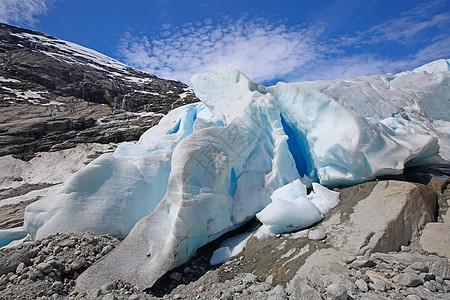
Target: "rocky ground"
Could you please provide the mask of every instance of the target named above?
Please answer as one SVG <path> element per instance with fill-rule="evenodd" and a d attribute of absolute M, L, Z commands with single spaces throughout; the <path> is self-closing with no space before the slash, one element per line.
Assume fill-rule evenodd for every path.
<path fill-rule="evenodd" d="M 46 298 L 54 295 L 67 295 L 71 293 L 75 285 L 75 280 L 79 274 L 97 260 L 109 252 L 118 245 L 120 241 L 108 235 L 96 235 L 86 233 L 82 234 L 67 234 L 52 236 L 42 240 L 30 242 L 10 249 L 4 249 L 0 252 L 1 260 L 0 275 L 1 295 L 2 299 L 25 299 Z"/>
<path fill-rule="evenodd" d="M 217 270 L 207 272 L 200 280 L 185 285 L 181 284 L 172 291 L 165 299 L 306 299 L 427 299 L 448 299 L 450 295 L 450 281 L 441 276 L 446 263 L 444 259 L 437 256 L 423 255 L 413 251 L 409 248 L 402 249 L 402 251 L 388 254 L 375 252 L 369 258 L 359 257 L 334 273 L 330 273 L 327 277 L 320 279 L 312 275 L 305 275 L 295 278 L 286 288 L 281 285 L 274 286 L 270 275 L 265 278 L 249 273 L 239 273 L 228 279 L 224 279 L 223 273 L 231 272 L 240 265 L 245 258 L 241 256 L 228 261 L 225 265 Z"/>
<path fill-rule="evenodd" d="M 220 265 L 214 266 L 208 264 L 213 251 L 219 247 L 221 242 L 231 235 L 255 229 L 258 225 L 255 221 L 219 240 L 199 249 L 196 256 L 185 264 L 167 273 L 151 289 L 140 291 L 125 282 L 114 282 L 87 292 L 78 292 L 75 287 L 75 280 L 80 273 L 120 243 L 117 239 L 108 236 L 89 233 L 55 235 L 40 241 L 31 241 L 17 247 L 1 250 L 0 293 L 2 299 L 180 299 L 416 299 L 450 299 L 450 263 L 445 238 L 448 232 L 442 237 L 436 236 L 432 243 L 444 247 L 447 252 L 433 254 L 424 250 L 423 233 L 429 224 L 444 224 L 448 217 L 447 209 L 450 196 L 450 189 L 444 188 L 450 179 L 438 179 L 430 183 L 429 187 L 419 184 L 394 181 L 374 181 L 341 190 L 341 203 L 323 222 L 308 230 L 259 240 L 255 237 L 250 238 L 244 251 Z M 380 215 L 378 220 L 368 220 L 371 224 L 369 237 L 366 236 L 364 220 L 355 221 L 359 210 L 371 201 L 375 207 L 381 204 L 374 197 L 380 198 L 388 193 L 391 202 L 401 202 L 402 196 L 406 199 L 401 208 L 391 207 L 388 217 Z M 393 237 L 414 227 L 418 230 L 409 236 L 408 241 L 397 247 Z M 431 210 L 438 214 L 437 219 L 431 220 Z M 409 210 L 419 211 L 416 217 Z M 359 241 L 359 237 L 366 237 L 364 242 Z M 438 191 L 439 196 L 432 192 L 433 188 Z M 342 245 L 343 237 L 348 245 Z M 399 216 L 402 222 L 395 222 Z M 342 220 L 336 221 L 338 215 Z"/>
<path fill-rule="evenodd" d="M 234 257 L 216 269 L 205 264 L 208 260 L 206 255 L 191 262 L 167 275 L 166 284 L 175 287 L 166 294 L 165 288 L 155 288 L 146 292 L 139 291 L 131 285 L 121 282 L 114 282 L 88 292 L 78 293 L 75 289 L 75 280 L 80 273 L 104 255 L 111 251 L 120 241 L 110 236 L 86 233 L 82 234 L 66 234 L 58 235 L 10 249 L 4 249 L 0 252 L 1 258 L 0 296 L 5 299 L 159 299 L 328 299 L 450 299 L 450 285 L 448 263 L 445 259 L 435 255 L 426 255 L 411 247 L 402 247 L 401 251 L 387 254 L 376 252 L 367 257 L 359 257 L 352 261 L 348 261 L 344 268 L 338 270 L 322 280 L 312 275 L 299 276 L 285 288 L 281 285 L 274 285 L 270 276 L 266 278 L 249 273 L 239 273 L 240 266 L 246 263 L 244 256 Z M 285 236 L 276 239 L 281 240 L 290 238 Z"/>

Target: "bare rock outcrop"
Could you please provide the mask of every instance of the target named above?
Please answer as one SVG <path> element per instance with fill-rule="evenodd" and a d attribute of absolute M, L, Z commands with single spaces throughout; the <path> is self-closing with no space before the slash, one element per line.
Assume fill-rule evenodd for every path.
<path fill-rule="evenodd" d="M 440 210 L 441 214 L 440 218 L 443 222 L 428 223 L 423 230 L 420 240 L 420 246 L 426 251 L 450 259 L 450 210 L 448 210 L 450 203 L 450 191 L 447 187 L 450 180 L 450 176 L 442 176 L 430 182 L 430 186 L 434 187 L 441 195 L 440 198 Z"/>
<path fill-rule="evenodd" d="M 161 79 L 156 76 L 130 67 L 90 49 L 41 33 L 5 24 L 0 24 L 0 157 L 11 153 L 26 159 L 35 152 L 70 148 L 79 143 L 104 143 L 137 140 L 142 133 L 157 123 L 163 114 L 178 106 L 198 101 L 186 84 L 177 81 Z"/>
<path fill-rule="evenodd" d="M 346 261 L 349 257 L 368 256 L 374 252 L 380 252 L 399 251 L 402 245 L 407 245 L 419 236 L 419 231 L 427 223 L 435 220 L 437 208 L 437 195 L 424 185 L 406 182 L 394 181 L 373 181 L 340 190 L 341 194 L 341 203 L 331 211 L 324 221 L 310 229 L 293 234 L 282 235 L 278 238 L 271 238 L 260 240 L 253 238 L 249 240 L 243 254 L 247 262 L 243 268 L 244 272 L 253 272 L 257 275 L 264 276 L 273 275 L 273 284 L 280 284 L 284 285 L 299 274 L 315 274 L 320 277 L 330 272 L 330 268 L 336 272 L 343 269 Z M 313 240 L 308 237 L 308 231 L 318 231 L 326 234 L 326 240 Z M 272 254 L 260 256 L 262 252 Z"/>

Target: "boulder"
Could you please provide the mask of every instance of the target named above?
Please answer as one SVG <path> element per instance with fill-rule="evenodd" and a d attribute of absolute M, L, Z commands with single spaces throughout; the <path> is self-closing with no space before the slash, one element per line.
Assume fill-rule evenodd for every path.
<path fill-rule="evenodd" d="M 423 284 L 424 283 L 424 279 L 418 275 L 413 273 L 403 273 L 405 274 L 400 274 L 393 277 L 393 281 L 402 286 L 411 287 L 415 287 Z"/>
<path fill-rule="evenodd" d="M 430 253 L 436 254 L 443 257 L 450 258 L 450 223 L 428 223 L 425 227 L 422 233 L 419 243 L 422 249 Z"/>
<path fill-rule="evenodd" d="M 259 240 L 254 237 L 250 238 L 245 249 L 242 254 L 245 258 L 246 263 L 242 266 L 243 271 L 256 274 L 265 278 L 269 275 L 273 276 L 273 285 L 280 284 L 285 285 L 297 276 L 311 275 L 323 280 L 326 274 L 331 283 L 343 284 L 349 293 L 358 288 L 355 284 L 346 278 L 348 260 L 352 261 L 359 255 L 366 256 L 366 261 L 372 252 L 386 252 L 400 250 L 401 245 L 406 245 L 418 238 L 419 232 L 427 223 L 435 220 L 437 207 L 437 196 L 432 190 L 421 184 L 395 181 L 370 181 L 351 187 L 340 189 L 341 197 L 341 203 L 329 213 L 323 222 L 310 229 L 326 233 L 326 239 L 322 241 L 315 241 L 294 233 L 287 235 Z M 271 255 L 260 255 L 260 253 L 271 253 Z M 339 281 L 339 277 L 343 282 L 331 282 L 334 280 Z M 296 288 L 291 285 L 291 291 Z"/>
<path fill-rule="evenodd" d="M 302 274 L 312 274 L 319 278 L 335 273 L 340 269 L 335 266 L 343 267 L 348 257 L 355 257 L 359 255 L 368 256 L 374 252 L 381 252 L 398 251 L 402 245 L 406 245 L 418 238 L 419 232 L 427 223 L 435 220 L 437 207 L 437 195 L 424 185 L 406 182 L 392 181 L 379 181 L 366 183 L 345 189 L 341 194 L 341 202 L 316 229 L 327 233 L 327 243 L 331 248 L 314 251 L 306 258 L 305 263 L 298 269 L 296 277 Z M 373 188 L 368 196 L 367 193 L 369 188 Z"/>
<path fill-rule="evenodd" d="M 353 199 L 342 199 L 342 202 L 328 218 L 317 227 L 327 233 L 329 243 L 334 247 L 355 255 L 363 255 L 375 252 L 386 252 L 399 250 L 401 245 L 406 245 L 418 236 L 419 230 L 425 227 L 427 223 L 435 220 L 437 211 L 437 195 L 424 185 L 406 182 L 394 181 L 378 181 L 369 195 L 358 202 Z M 375 183 L 368 183 L 356 188 L 366 185 L 368 187 Z"/>
<path fill-rule="evenodd" d="M 433 175 L 430 180 L 428 184 L 428 188 L 429 187 L 435 191 L 436 193 L 440 193 L 442 194 L 447 186 L 450 182 L 450 176 L 444 175 L 446 174 L 442 174 L 440 175 Z"/>
<path fill-rule="evenodd" d="M 328 298 L 340 300 L 347 300 L 348 298 L 347 290 L 346 290 L 345 286 L 337 284 L 332 284 L 327 287 L 327 294 Z"/>
<path fill-rule="evenodd" d="M 3 249 L 0 253 L 0 276 L 4 274 L 6 274 L 10 272 L 15 272 L 18 265 L 22 263 L 26 265 L 30 265 L 31 263 L 30 257 L 25 249 L 18 250 L 10 249 Z"/>

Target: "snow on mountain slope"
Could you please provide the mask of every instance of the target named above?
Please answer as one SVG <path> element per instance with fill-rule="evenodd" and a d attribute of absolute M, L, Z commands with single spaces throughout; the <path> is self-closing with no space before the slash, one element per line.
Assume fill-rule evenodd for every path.
<path fill-rule="evenodd" d="M 435 115 L 420 109 L 429 103 L 443 105 L 440 110 L 446 112 L 449 107 L 449 72 L 437 70 L 432 73 L 420 70 L 393 75 L 374 76 L 345 81 L 287 84 L 265 87 L 252 81 L 235 69 L 227 69 L 214 73 L 197 74 L 191 80 L 196 94 L 204 103 L 183 106 L 171 112 L 156 126 L 147 131 L 136 144 L 129 143 L 121 144 L 113 155 L 103 155 L 66 181 L 62 187 L 27 207 L 25 218 L 25 230 L 38 238 L 62 231 L 95 231 L 126 235 L 133 224 L 137 222 L 119 247 L 109 255 L 79 276 L 77 284 L 80 289 L 87 290 L 115 279 L 136 283 L 141 288 L 149 287 L 168 270 L 186 261 L 199 247 L 241 224 L 262 210 L 261 220 L 276 231 L 301 228 L 319 220 L 336 202 L 323 200 L 324 190 L 319 184 L 314 187 L 315 193 L 306 197 L 302 191 L 314 181 L 329 186 L 358 183 L 381 175 L 401 173 L 406 164 L 420 165 L 440 162 L 438 143 L 447 138 L 449 120 L 444 113 Z M 283 205 L 269 205 L 271 196 L 274 202 L 292 201 L 296 209 L 316 212 L 316 217 L 295 218 L 288 215 L 283 219 Z M 436 120 L 443 123 L 443 130 L 432 126 Z M 447 158 L 449 153 L 443 148 L 440 155 Z M 298 198 L 284 191 L 293 189 Z M 276 224 L 278 219 L 285 223 Z"/>
<path fill-rule="evenodd" d="M 131 69 L 130 67 L 118 61 L 92 50 L 71 42 L 59 40 L 49 36 L 43 35 L 32 34 L 28 32 L 21 32 L 19 33 L 12 33 L 12 35 L 22 38 L 28 39 L 32 43 L 46 47 L 51 47 L 59 49 L 59 53 L 50 52 L 45 50 L 42 51 L 50 56 L 54 56 L 57 58 L 61 58 L 66 61 L 77 63 L 75 57 L 80 57 L 88 61 L 92 61 L 96 65 L 92 64 L 97 68 L 101 66 L 123 70 Z"/>
<path fill-rule="evenodd" d="M 52 150 L 73 148 L 78 144 L 91 142 L 104 143 L 137 140 L 144 131 L 157 123 L 162 115 L 179 106 L 197 101 L 192 91 L 186 84 L 176 81 L 163 79 L 127 66 L 113 59 L 88 48 L 38 32 L 0 23 L 0 156 L 11 154 L 20 155 Z M 106 123 L 107 119 L 119 119 L 121 123 L 119 127 L 113 122 Z M 128 113 L 154 112 L 141 117 L 137 114 L 131 115 Z M 103 123 L 95 121 L 103 118 Z"/>
<path fill-rule="evenodd" d="M 183 83 L 171 80 L 166 80 L 130 67 L 114 59 L 97 52 L 91 49 L 38 32 L 0 23 L 0 59 L 5 62 L 0 67 L 0 94 L 5 93 L 5 97 L 0 101 L 14 102 L 24 100 L 19 97 L 23 92 L 38 93 L 32 97 L 36 98 L 37 102 L 47 103 L 54 94 L 60 96 L 73 96 L 89 102 L 109 104 L 115 107 L 132 111 L 141 110 L 145 107 L 147 111 L 161 112 L 165 113 L 173 107 L 156 107 L 158 102 L 172 102 L 189 103 L 194 98 L 191 90 Z M 18 100 L 13 94 L 18 93 Z"/>

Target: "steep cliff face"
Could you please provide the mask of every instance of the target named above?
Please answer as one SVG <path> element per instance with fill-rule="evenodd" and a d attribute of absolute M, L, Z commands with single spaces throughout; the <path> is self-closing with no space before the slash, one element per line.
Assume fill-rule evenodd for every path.
<path fill-rule="evenodd" d="M 132 68 L 99 53 L 70 42 L 64 41 L 45 34 L 0 23 L 0 156 L 11 154 L 21 155 L 27 153 L 60 149 L 74 147 L 77 143 L 92 142 L 106 143 L 137 139 L 144 131 L 155 124 L 161 116 L 173 108 L 192 102 L 198 101 L 188 86 L 178 81 L 166 80 Z"/>

